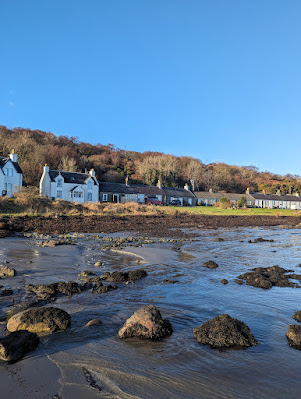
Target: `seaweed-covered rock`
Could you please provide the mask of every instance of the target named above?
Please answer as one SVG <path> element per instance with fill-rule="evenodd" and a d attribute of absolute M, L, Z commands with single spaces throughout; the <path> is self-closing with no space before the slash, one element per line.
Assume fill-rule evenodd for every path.
<path fill-rule="evenodd" d="M 296 311 L 293 316 L 293 317 L 296 321 L 301 322 L 301 311 Z"/>
<path fill-rule="evenodd" d="M 45 240 L 39 241 L 37 242 L 37 246 L 44 247 L 52 247 L 52 248 L 57 246 L 64 245 L 71 245 L 74 243 L 70 240 L 66 240 L 63 239 L 59 240 Z"/>
<path fill-rule="evenodd" d="M 5 278 L 14 277 L 16 274 L 16 270 L 14 268 L 6 267 L 8 266 L 4 266 L 0 267 L 0 278 Z"/>
<path fill-rule="evenodd" d="M 215 262 L 211 260 L 208 261 L 203 263 L 203 267 L 207 268 L 214 269 L 218 267 L 218 264 Z"/>
<path fill-rule="evenodd" d="M 266 268 L 255 268 L 250 272 L 245 273 L 237 277 L 242 281 L 245 281 L 247 285 L 250 285 L 256 287 L 265 289 L 269 289 L 274 286 L 283 287 L 299 287 L 297 283 L 294 283 L 289 280 L 290 275 L 284 274 L 293 271 L 291 270 L 287 270 L 278 266 L 274 266 Z"/>
<path fill-rule="evenodd" d="M 208 345 L 212 348 L 228 348 L 232 347 L 241 348 L 253 346 L 258 344 L 258 342 L 251 333 L 249 327 L 244 323 L 236 319 L 231 317 L 227 314 L 222 314 L 204 323 L 198 327 L 193 329 L 194 336 L 199 343 Z"/>
<path fill-rule="evenodd" d="M 7 330 L 11 332 L 22 330 L 27 330 L 31 332 L 38 333 L 52 333 L 57 331 L 66 330 L 70 326 L 71 320 L 70 315 L 62 309 L 51 307 L 41 307 L 39 308 L 31 308 L 15 315 L 10 318 L 7 323 Z"/>
<path fill-rule="evenodd" d="M 13 363 L 17 361 L 23 357 L 28 352 L 33 350 L 37 347 L 39 343 L 39 339 L 37 335 L 28 331 L 22 330 L 13 332 L 5 337 L 0 339 L 0 359 L 6 361 Z"/>
<path fill-rule="evenodd" d="M 156 307 L 152 305 L 148 305 L 143 307 L 139 309 L 128 319 L 120 330 L 118 334 L 120 338 L 136 337 L 152 339 L 158 339 L 171 334 L 173 331 L 171 324 L 168 320 L 162 318 L 160 311 Z"/>
<path fill-rule="evenodd" d="M 110 291 L 114 290 L 118 288 L 116 284 L 114 285 L 109 284 L 105 285 L 104 286 L 101 282 L 97 282 L 93 288 L 92 287 L 92 292 L 95 293 L 106 293 Z"/>
<path fill-rule="evenodd" d="M 250 240 L 249 239 L 248 243 L 254 243 L 269 242 L 274 242 L 274 240 L 273 239 L 267 240 L 269 239 L 265 239 L 261 237 L 254 239 L 254 241 Z"/>
<path fill-rule="evenodd" d="M 226 279 L 221 279 L 221 283 L 225 285 L 228 284 L 228 280 Z"/>
<path fill-rule="evenodd" d="M 139 280 L 147 276 L 147 272 L 143 269 L 135 269 L 137 270 L 132 270 L 128 271 L 128 280 L 135 281 L 135 280 Z"/>
<path fill-rule="evenodd" d="M 34 293 L 40 297 L 47 298 L 65 295 L 67 296 L 71 296 L 75 294 L 81 293 L 81 288 L 79 284 L 75 282 L 65 282 L 61 281 L 59 282 L 53 283 L 45 285 L 25 285 L 26 290 Z"/>
<path fill-rule="evenodd" d="M 301 349 L 301 325 L 293 324 L 291 325 L 289 325 L 286 332 L 286 336 L 289 344 L 290 345 L 299 349 Z"/>
<path fill-rule="evenodd" d="M 131 270 L 127 272 L 113 271 L 115 272 L 106 272 L 101 275 L 101 279 L 106 280 L 104 281 L 119 283 L 127 281 L 135 281 L 143 278 L 147 276 L 147 272 L 143 269 L 137 269 L 135 270 Z"/>
<path fill-rule="evenodd" d="M 13 295 L 13 290 L 10 288 L 6 288 L 0 287 L 0 296 L 9 296 Z"/>
<path fill-rule="evenodd" d="M 221 242 L 226 241 L 221 237 L 219 237 L 214 240 L 217 242 Z"/>

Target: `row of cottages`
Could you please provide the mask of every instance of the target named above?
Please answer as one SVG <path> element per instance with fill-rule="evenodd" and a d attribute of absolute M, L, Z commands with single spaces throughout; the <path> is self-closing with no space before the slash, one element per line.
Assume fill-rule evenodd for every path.
<path fill-rule="evenodd" d="M 0 196 L 5 196 L 12 197 L 14 193 L 20 190 L 22 186 L 22 180 L 23 176 L 22 171 L 18 163 L 17 154 L 16 155 L 13 149 L 12 152 L 8 157 L 0 157 Z"/>
<path fill-rule="evenodd" d="M 195 206 L 197 201 L 196 197 L 190 190 L 187 184 L 182 188 L 168 188 L 161 185 L 160 180 L 156 186 L 135 185 L 129 184 L 127 180 L 126 184 L 118 183 L 100 182 L 100 202 L 113 202 L 117 203 L 136 202 L 142 204 L 146 202 L 148 198 L 155 198 L 160 201 L 165 205 L 169 205 L 174 199 L 180 200 L 182 206 Z"/>
<path fill-rule="evenodd" d="M 49 165 L 44 165 L 43 172 L 40 182 L 40 195 L 45 196 L 54 200 L 60 199 L 72 202 L 84 203 L 85 202 L 99 202 L 99 184 L 97 180 L 93 169 L 88 173 L 82 173 L 54 170 L 50 170 Z"/>
<path fill-rule="evenodd" d="M 266 194 L 263 190 L 263 193 L 251 193 L 248 188 L 245 193 L 241 194 L 229 193 L 225 193 L 221 192 L 215 193 L 211 190 L 208 192 L 196 192 L 197 201 L 198 205 L 208 206 L 212 206 L 219 202 L 221 198 L 225 198 L 229 199 L 232 204 L 236 207 L 242 197 L 246 197 L 247 205 L 249 207 L 277 209 L 286 209 L 301 210 L 301 198 L 299 193 L 288 195 L 282 195 L 279 189 L 276 194 Z"/>

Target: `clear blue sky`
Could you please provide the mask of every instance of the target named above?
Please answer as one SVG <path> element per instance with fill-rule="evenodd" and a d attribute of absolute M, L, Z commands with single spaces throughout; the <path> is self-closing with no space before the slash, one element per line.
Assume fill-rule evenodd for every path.
<path fill-rule="evenodd" d="M 1 60 L 0 67 L 0 123 L 9 127 L 27 127 L 77 137 L 81 140 L 93 143 L 112 143 L 121 148 L 139 151 L 156 151 L 197 157 L 206 163 L 217 161 L 241 165 L 255 165 L 261 169 L 281 173 L 301 174 L 300 148 L 301 144 L 301 0 L 78 0 L 0 0 L 0 29 Z"/>

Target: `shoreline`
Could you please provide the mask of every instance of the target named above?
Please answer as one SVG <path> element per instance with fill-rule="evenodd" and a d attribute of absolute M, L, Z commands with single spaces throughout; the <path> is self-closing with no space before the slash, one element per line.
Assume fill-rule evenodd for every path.
<path fill-rule="evenodd" d="M 155 237 L 166 237 L 166 236 L 178 238 L 192 236 L 194 234 L 185 232 L 182 229 L 207 229 L 249 227 L 265 227 L 282 226 L 295 227 L 301 223 L 301 216 L 280 216 L 254 215 L 250 216 L 244 215 L 194 215 L 178 214 L 176 215 L 147 215 L 107 216 L 60 216 L 56 217 L 52 216 L 13 216 L 2 217 L 1 222 L 0 237 L 5 236 L 19 232 L 35 232 L 41 234 L 64 234 L 73 232 L 78 233 L 103 233 L 132 232 Z"/>

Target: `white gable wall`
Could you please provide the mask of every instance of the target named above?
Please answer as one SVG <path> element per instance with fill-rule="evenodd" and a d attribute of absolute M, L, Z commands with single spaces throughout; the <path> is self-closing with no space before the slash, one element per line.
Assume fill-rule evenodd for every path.
<path fill-rule="evenodd" d="M 17 172 L 11 160 L 8 160 L 3 168 L 3 171 L 0 167 L 0 196 L 2 196 L 3 191 L 7 191 L 7 196 L 12 197 L 13 193 L 18 191 L 21 189 L 22 185 L 22 174 Z"/>

